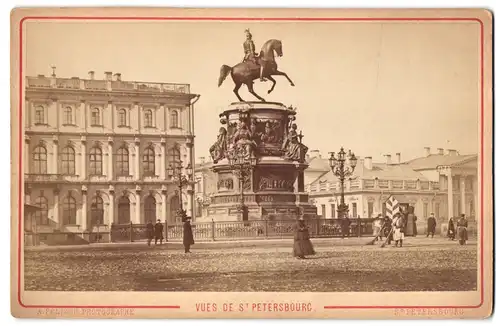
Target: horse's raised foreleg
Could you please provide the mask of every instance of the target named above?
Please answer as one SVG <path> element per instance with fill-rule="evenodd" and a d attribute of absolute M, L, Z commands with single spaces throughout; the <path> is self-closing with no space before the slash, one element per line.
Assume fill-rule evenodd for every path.
<path fill-rule="evenodd" d="M 278 70 L 276 70 L 273 74 L 273 75 L 277 75 L 284 76 L 289 81 L 291 86 L 295 86 L 295 84 L 293 82 L 285 72 L 282 72 Z"/>
<path fill-rule="evenodd" d="M 235 86 L 233 90 L 233 91 L 239 100 L 240 102 L 244 102 L 244 100 L 240 97 L 239 92 L 238 92 L 240 88 L 242 85 L 242 83 L 236 83 L 235 81 Z"/>
<path fill-rule="evenodd" d="M 267 93 L 270 94 L 274 89 L 276 84 L 276 80 L 269 75 L 267 77 L 268 80 L 272 81 L 272 83 L 273 83 L 271 87 L 268 91 Z"/>
<path fill-rule="evenodd" d="M 265 99 L 261 97 L 257 94 L 255 92 L 253 88 L 253 82 L 250 82 L 246 84 L 250 93 L 260 100 L 260 101 L 265 102 Z"/>

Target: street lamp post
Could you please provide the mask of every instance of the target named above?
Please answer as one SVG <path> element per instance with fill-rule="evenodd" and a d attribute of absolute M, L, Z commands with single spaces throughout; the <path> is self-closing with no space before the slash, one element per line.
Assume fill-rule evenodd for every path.
<path fill-rule="evenodd" d="M 349 149 L 348 153 L 345 152 L 342 146 L 336 157 L 335 152 L 330 152 L 329 164 L 332 172 L 335 176 L 339 178 L 340 182 L 341 194 L 341 202 L 337 210 L 339 218 L 343 218 L 347 216 L 348 211 L 348 207 L 345 203 L 344 186 L 345 179 L 352 175 L 357 163 L 357 159 L 355 155 Z"/>
<path fill-rule="evenodd" d="M 239 181 L 240 197 L 240 203 L 238 207 L 239 212 L 242 220 L 244 221 L 248 220 L 248 216 L 246 208 L 244 201 L 244 182 L 246 178 L 250 176 L 253 169 L 256 163 L 256 159 L 248 156 L 247 151 L 243 148 L 234 147 L 228 154 L 228 162 L 233 172 L 237 177 Z"/>
<path fill-rule="evenodd" d="M 169 178 L 175 181 L 179 190 L 179 204 L 180 214 L 185 215 L 183 207 L 182 195 L 183 195 L 182 191 L 184 187 L 188 185 L 193 173 L 193 170 L 190 164 L 188 164 L 185 170 L 186 174 L 182 174 L 182 161 L 173 166 L 170 164 L 167 171 Z"/>

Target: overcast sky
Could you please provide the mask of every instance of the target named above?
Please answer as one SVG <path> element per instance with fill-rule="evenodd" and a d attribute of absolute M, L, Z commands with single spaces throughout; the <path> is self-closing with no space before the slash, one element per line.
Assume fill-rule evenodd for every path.
<path fill-rule="evenodd" d="M 424 147 L 454 148 L 465 154 L 478 152 L 479 66 L 479 27 L 478 23 L 450 22 L 321 22 L 281 23 L 259 22 L 157 22 L 56 22 L 27 22 L 26 61 L 28 75 L 51 74 L 50 64 L 57 65 L 57 76 L 86 78 L 89 70 L 96 70 L 96 78 L 104 78 L 104 71 L 121 72 L 123 80 L 190 83 L 192 92 L 202 95 L 195 107 L 196 156 L 208 156 L 208 148 L 215 141 L 219 125 L 218 113 L 236 98 L 232 92 L 233 84 L 230 77 L 217 89 L 217 78 L 222 64 L 235 65 L 243 58 L 244 29 L 250 28 L 258 50 L 267 39 L 281 39 L 285 56 L 277 59 L 279 69 L 287 73 L 297 86 L 293 87 L 282 77 L 277 76 L 277 86 L 271 95 L 266 92 L 272 83 L 256 83 L 255 91 L 268 100 L 298 107 L 297 125 L 305 135 L 303 141 L 311 150 L 318 149 L 324 154 L 344 146 L 361 156 L 373 156 L 374 161 L 383 161 L 382 155 L 401 152 L 403 161 L 421 155 Z M 254 100 L 243 85 L 240 94 L 245 100 Z"/>

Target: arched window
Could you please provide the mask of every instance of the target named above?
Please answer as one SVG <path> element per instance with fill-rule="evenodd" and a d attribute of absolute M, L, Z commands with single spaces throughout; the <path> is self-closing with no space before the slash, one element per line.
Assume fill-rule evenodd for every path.
<path fill-rule="evenodd" d="M 97 126 L 101 125 L 101 121 L 100 112 L 99 108 L 93 108 L 91 111 L 91 125 L 96 126 Z"/>
<path fill-rule="evenodd" d="M 176 221 L 177 215 L 177 210 L 180 208 L 179 197 L 177 194 L 176 196 L 172 197 L 170 201 L 170 216 L 169 220 L 171 223 L 174 222 L 181 222 L 180 220 Z"/>
<path fill-rule="evenodd" d="M 35 124 L 43 124 L 45 123 L 44 114 L 44 107 L 42 106 L 39 106 L 35 107 L 35 115 L 34 120 Z"/>
<path fill-rule="evenodd" d="M 173 110 L 170 115 L 170 127 L 173 128 L 179 128 L 179 119 L 178 112 L 175 110 Z"/>
<path fill-rule="evenodd" d="M 69 146 L 68 146 L 64 148 L 63 149 L 61 153 L 61 170 L 62 174 L 71 175 L 75 175 L 76 171 L 75 170 L 75 152 L 73 148 Z"/>
<path fill-rule="evenodd" d="M 145 127 L 153 127 L 153 115 L 152 110 L 149 109 L 144 111 L 144 123 Z"/>
<path fill-rule="evenodd" d="M 172 167 L 177 167 L 181 165 L 181 157 L 179 148 L 177 146 L 173 146 L 175 147 L 170 148 L 168 152 L 168 161 L 169 165 L 172 165 Z"/>
<path fill-rule="evenodd" d="M 47 225 L 49 224 L 48 217 L 48 202 L 46 198 L 42 196 L 39 196 L 35 201 L 35 205 L 39 207 L 40 209 L 35 212 L 34 217 L 35 215 L 35 220 L 37 225 Z"/>
<path fill-rule="evenodd" d="M 92 225 L 100 225 L 104 224 L 104 219 L 103 221 L 104 213 L 104 204 L 102 198 L 98 195 L 97 195 L 92 199 L 91 208 L 91 221 Z"/>
<path fill-rule="evenodd" d="M 145 199 L 144 206 L 144 214 L 145 222 L 149 221 L 153 222 L 157 219 L 156 216 L 156 202 L 155 198 L 151 195 L 150 195 Z"/>
<path fill-rule="evenodd" d="M 118 124 L 120 127 L 127 126 L 127 113 L 125 109 L 120 109 L 118 113 Z"/>
<path fill-rule="evenodd" d="M 143 165 L 143 174 L 146 175 L 155 175 L 155 154 L 154 150 L 151 146 L 147 148 L 146 148 L 143 153 L 143 161 L 142 159 Z"/>
<path fill-rule="evenodd" d="M 33 155 L 34 173 L 37 174 L 47 174 L 47 151 L 45 147 L 41 145 L 38 146 L 34 148 Z"/>
<path fill-rule="evenodd" d="M 130 223 L 130 201 L 128 197 L 126 196 L 121 196 L 118 202 L 118 223 L 121 224 L 126 224 Z"/>
<path fill-rule="evenodd" d="M 68 124 L 68 125 L 73 123 L 73 111 L 71 107 L 65 107 L 64 112 L 63 120 L 63 124 Z"/>
<path fill-rule="evenodd" d="M 117 171 L 118 175 L 123 176 L 128 176 L 129 174 L 129 151 L 124 147 L 120 147 L 117 152 L 116 157 Z"/>
<path fill-rule="evenodd" d="M 77 224 L 76 219 L 76 200 L 70 195 L 69 195 L 64 199 L 63 204 L 63 221 L 65 225 L 75 225 Z"/>
<path fill-rule="evenodd" d="M 99 147 L 93 146 L 95 147 L 92 147 L 89 153 L 89 157 L 90 163 L 89 165 L 90 171 L 89 170 L 90 175 L 102 175 L 103 171 L 102 170 L 102 151 Z"/>

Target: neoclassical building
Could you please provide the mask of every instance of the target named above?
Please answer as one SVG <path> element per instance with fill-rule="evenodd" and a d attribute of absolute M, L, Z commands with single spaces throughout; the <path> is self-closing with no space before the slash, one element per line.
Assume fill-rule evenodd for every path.
<path fill-rule="evenodd" d="M 417 217 L 417 225 L 420 231 L 425 228 L 427 219 L 433 212 L 440 223 L 445 223 L 451 217 L 459 217 L 462 213 L 467 215 L 470 221 L 475 221 L 478 202 L 478 154 L 462 155 L 455 150 L 451 149 L 446 152 L 439 147 L 433 154 L 430 148 L 426 146 L 422 156 L 408 161 L 402 161 L 398 152 L 393 159 L 390 155 L 385 155 L 385 162 L 373 162 L 371 157 L 358 158 L 357 165 L 352 176 L 345 184 L 345 197 L 346 203 L 349 207 L 349 216 L 365 218 L 373 216 L 380 213 L 385 215 L 385 201 L 392 195 L 403 205 L 412 210 Z M 319 155 L 310 159 L 310 166 L 315 171 L 324 171 L 321 175 L 316 177 L 307 187 L 311 198 L 317 206 L 318 214 L 323 218 L 336 218 L 336 212 L 337 206 L 340 202 L 340 182 L 330 171 L 328 160 Z"/>
<path fill-rule="evenodd" d="M 92 232 L 96 227 L 109 226 L 113 223 L 120 224 L 139 223 L 159 219 L 172 224 L 181 199 L 188 214 L 192 216 L 194 207 L 193 182 L 179 195 L 177 184 L 168 176 L 167 169 L 170 165 L 184 167 L 194 163 L 194 126 L 193 122 L 194 104 L 200 95 L 191 94 L 189 84 L 177 84 L 123 81 L 119 73 L 106 72 L 103 79 L 96 79 L 93 71 L 87 79 L 74 78 L 58 78 L 54 72 L 50 78 L 42 75 L 26 78 L 24 114 L 25 130 L 25 143 L 23 156 L 25 203 L 40 207 L 26 224 L 36 228 L 39 233 L 56 231 L 70 233 Z"/>

